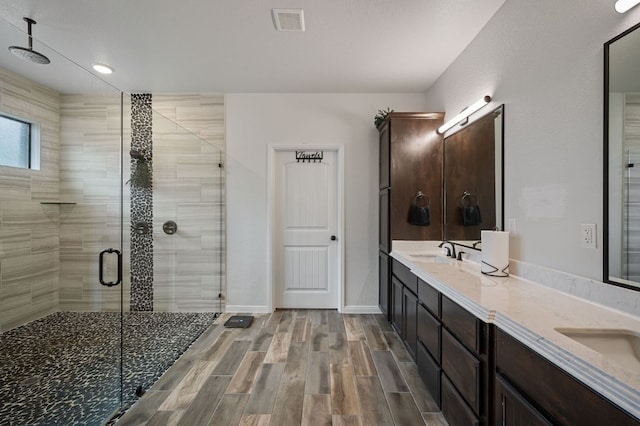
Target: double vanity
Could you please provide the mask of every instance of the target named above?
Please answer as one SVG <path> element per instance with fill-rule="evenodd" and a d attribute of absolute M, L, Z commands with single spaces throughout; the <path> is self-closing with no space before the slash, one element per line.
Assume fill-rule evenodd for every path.
<path fill-rule="evenodd" d="M 442 254 L 433 241 L 392 241 L 390 320 L 416 361 L 421 377 L 451 425 L 495 424 L 500 425 L 538 424 L 593 425 L 640 425 L 640 327 L 640 318 L 563 293 L 552 288 L 512 276 L 503 278 L 481 275 L 479 264 L 468 260 L 458 261 Z"/>

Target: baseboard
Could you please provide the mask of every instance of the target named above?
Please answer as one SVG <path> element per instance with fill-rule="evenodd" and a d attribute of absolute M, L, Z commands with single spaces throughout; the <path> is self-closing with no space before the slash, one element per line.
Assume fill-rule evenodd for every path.
<path fill-rule="evenodd" d="M 267 306 L 259 305 L 225 305 L 225 313 L 271 313 Z"/>
<path fill-rule="evenodd" d="M 381 311 L 377 305 L 373 306 L 348 305 L 343 308 L 343 313 L 346 314 L 381 314 Z"/>

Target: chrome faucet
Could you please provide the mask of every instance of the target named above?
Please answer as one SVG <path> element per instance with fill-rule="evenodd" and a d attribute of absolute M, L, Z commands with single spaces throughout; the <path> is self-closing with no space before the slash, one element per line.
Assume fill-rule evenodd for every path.
<path fill-rule="evenodd" d="M 449 241 L 444 241 L 440 243 L 438 247 L 441 248 L 446 244 L 450 244 L 450 248 L 448 247 L 444 247 L 447 251 L 447 256 L 449 257 L 456 258 L 456 252 L 454 243 L 453 243 Z"/>

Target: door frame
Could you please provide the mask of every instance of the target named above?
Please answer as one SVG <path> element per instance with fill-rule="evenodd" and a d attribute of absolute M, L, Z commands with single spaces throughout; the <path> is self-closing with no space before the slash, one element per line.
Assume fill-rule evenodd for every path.
<path fill-rule="evenodd" d="M 337 161 L 337 233 L 338 237 L 337 248 L 338 288 L 339 286 L 337 306 L 339 312 L 343 312 L 345 296 L 344 279 L 345 275 L 344 260 L 345 244 L 344 221 L 344 145 L 304 144 L 268 144 L 267 187 L 267 199 L 268 209 L 267 213 L 268 223 L 267 248 L 267 292 L 268 296 L 267 307 L 269 312 L 273 312 L 275 308 L 274 304 L 276 287 L 274 283 L 274 269 L 273 265 L 274 255 L 277 249 L 275 236 L 276 230 L 276 208 L 275 204 L 276 182 L 276 172 L 275 168 L 276 156 L 279 152 L 293 152 L 297 150 L 318 151 L 331 151 L 336 153 Z"/>

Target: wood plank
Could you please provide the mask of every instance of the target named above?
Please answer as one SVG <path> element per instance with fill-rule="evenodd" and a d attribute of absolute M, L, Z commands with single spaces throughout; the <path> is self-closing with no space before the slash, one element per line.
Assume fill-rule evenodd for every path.
<path fill-rule="evenodd" d="M 420 377 L 418 371 L 416 364 L 412 362 L 400 362 L 398 365 L 411 392 L 418 408 L 422 412 L 435 412 L 439 411 L 439 408 Z"/>
<path fill-rule="evenodd" d="M 213 371 L 213 375 L 234 375 L 239 365 L 248 349 L 251 344 L 249 341 L 233 341 L 226 352 Z"/>
<path fill-rule="evenodd" d="M 381 330 L 384 332 L 390 331 L 394 331 L 390 323 L 386 317 L 384 315 L 380 314 L 374 314 L 373 316 Z"/>
<path fill-rule="evenodd" d="M 332 415 L 332 426 L 363 426 L 363 424 L 360 416 L 352 415 L 346 415 L 348 416 L 340 415 Z"/>
<path fill-rule="evenodd" d="M 383 332 L 386 343 L 398 362 L 411 362 L 412 360 L 403 343 L 398 335 L 394 332 Z"/>
<path fill-rule="evenodd" d="M 291 342 L 303 342 L 307 341 L 310 337 L 311 333 L 311 322 L 308 317 L 297 317 L 294 321 L 292 332 Z"/>
<path fill-rule="evenodd" d="M 118 421 L 118 426 L 131 426 L 143 424 L 153 417 L 156 412 L 165 399 L 169 396 L 171 392 L 167 390 L 151 390 L 146 392 L 144 397 L 137 401 Z"/>
<path fill-rule="evenodd" d="M 252 344 L 249 349 L 251 351 L 257 351 L 266 352 L 271 344 L 273 336 L 275 333 L 278 326 L 274 324 L 270 324 L 262 327 L 260 330 L 253 338 Z"/>
<path fill-rule="evenodd" d="M 208 424 L 210 426 L 220 426 L 235 425 L 239 424 L 245 406 L 249 397 L 249 394 L 224 394 Z"/>
<path fill-rule="evenodd" d="M 360 322 L 355 315 L 343 315 L 343 319 L 346 333 L 347 337 L 347 340 L 352 341 L 365 340 L 366 338 L 362 327 Z"/>
<path fill-rule="evenodd" d="M 290 344 L 289 351 L 287 355 L 284 374 L 289 379 L 299 379 L 304 383 L 306 375 L 309 353 L 309 344 L 304 342 L 295 342 Z"/>
<path fill-rule="evenodd" d="M 354 370 L 355 376 L 377 376 L 377 371 L 369 350 L 365 342 L 361 341 L 348 341 L 350 355 Z"/>
<path fill-rule="evenodd" d="M 283 362 L 276 364 L 264 364 L 252 391 L 244 412 L 247 414 L 272 414 L 277 395 L 276 391 L 280 384 L 285 365 Z"/>
<path fill-rule="evenodd" d="M 306 394 L 331 394 L 329 366 L 329 354 L 325 352 L 310 351 L 309 355 L 305 391 Z"/>
<path fill-rule="evenodd" d="M 198 361 L 185 376 L 171 393 L 165 400 L 158 410 L 169 411 L 184 410 L 189 406 L 214 369 L 216 364 L 208 361 Z"/>
<path fill-rule="evenodd" d="M 355 377 L 352 368 L 350 364 L 331 364 L 330 367 L 332 404 L 332 414 L 339 414 L 343 415 L 360 414 L 360 408 L 356 390 Z"/>
<path fill-rule="evenodd" d="M 271 344 L 266 354 L 264 362 L 266 363 L 270 363 L 287 362 L 287 356 L 291 339 L 291 333 L 285 332 L 276 332 L 273 337 Z"/>
<path fill-rule="evenodd" d="M 302 410 L 304 399 L 304 380 L 284 375 L 281 381 L 271 419 L 271 424 L 281 426 L 297 426 L 301 424 L 302 414 Z"/>
<path fill-rule="evenodd" d="M 276 326 L 279 324 L 284 312 L 285 311 L 280 310 L 272 313 L 269 318 L 267 322 L 270 325 L 275 324 Z"/>
<path fill-rule="evenodd" d="M 190 358 L 181 357 L 172 365 L 150 389 L 150 390 L 173 390 L 193 367 L 196 361 Z"/>
<path fill-rule="evenodd" d="M 367 377 L 363 376 L 356 378 L 358 394 L 362 412 L 362 417 L 364 424 L 379 425 L 394 425 L 389 407 L 382 387 L 377 377 Z"/>
<path fill-rule="evenodd" d="M 235 340 L 246 340 L 253 341 L 256 336 L 261 332 L 263 327 L 268 320 L 269 317 L 265 315 L 256 315 L 253 320 L 251 324 L 248 328 L 242 329 L 238 329 L 238 333 Z"/>
<path fill-rule="evenodd" d="M 442 414 L 443 413 L 439 413 L 425 412 L 427 413 L 422 413 L 423 419 L 426 425 L 427 426 L 449 426 L 446 420 Z"/>
<path fill-rule="evenodd" d="M 288 310 L 283 311 L 280 321 L 277 328 L 276 332 L 281 333 L 286 333 L 291 332 L 292 324 L 293 323 L 294 311 Z"/>
<path fill-rule="evenodd" d="M 196 397 L 183 414 L 178 424 L 182 426 L 201 425 L 207 424 L 211 418 L 217 406 L 224 394 L 231 380 L 230 376 L 209 376 L 209 377 Z"/>
<path fill-rule="evenodd" d="M 396 424 L 401 425 L 420 425 L 424 424 L 424 420 L 414 401 L 413 396 L 409 393 L 387 393 L 387 397 L 393 418 Z"/>
<path fill-rule="evenodd" d="M 180 410 L 178 411 L 157 411 L 145 425 L 146 426 L 176 426 L 180 420 L 182 415 L 185 411 Z"/>
<path fill-rule="evenodd" d="M 331 403 L 331 399 L 330 395 L 317 395 L 307 394 L 304 396 L 302 420 L 302 424 L 306 425 L 323 426 L 332 426 Z"/>
<path fill-rule="evenodd" d="M 379 377 L 385 392 L 409 392 L 409 389 L 405 382 L 403 377 L 395 361 L 391 352 L 387 351 L 372 351 L 371 354 L 377 369 Z"/>
<path fill-rule="evenodd" d="M 350 363 L 349 349 L 346 337 L 346 333 L 337 333 L 329 332 L 329 343 L 330 363 L 335 364 L 346 364 Z"/>
<path fill-rule="evenodd" d="M 341 314 L 336 311 L 329 311 L 328 313 L 329 333 L 346 333 L 345 328 L 344 322 Z"/>
<path fill-rule="evenodd" d="M 269 426 L 271 422 L 271 414 L 244 414 L 241 418 L 239 426 Z"/>
<path fill-rule="evenodd" d="M 322 324 L 317 325 L 313 325 L 311 333 L 311 351 L 329 351 L 329 338 L 328 325 Z"/>
<path fill-rule="evenodd" d="M 264 358 L 265 358 L 266 354 L 265 352 L 247 352 L 241 362 L 227 389 L 226 393 L 250 393 L 256 378 L 262 367 Z"/>
<path fill-rule="evenodd" d="M 225 330 L 221 332 L 221 333 L 211 346 L 207 349 L 202 357 L 203 360 L 205 360 L 217 363 L 223 357 L 233 341 L 234 341 L 236 335 L 235 330 Z"/>
<path fill-rule="evenodd" d="M 384 335 L 377 324 L 364 324 L 363 328 L 366 338 L 367 343 L 371 351 L 385 351 L 389 350 L 389 348 Z"/>

